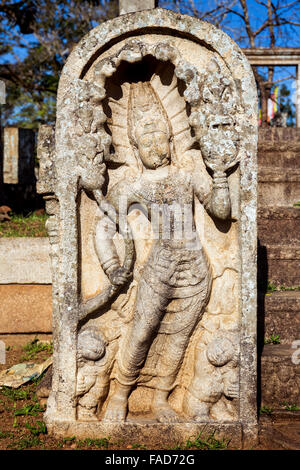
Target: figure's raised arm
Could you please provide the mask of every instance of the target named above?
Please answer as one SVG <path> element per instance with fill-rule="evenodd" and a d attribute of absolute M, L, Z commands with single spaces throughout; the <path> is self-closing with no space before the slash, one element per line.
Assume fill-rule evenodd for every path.
<path fill-rule="evenodd" d="M 130 229 L 127 223 L 127 214 L 129 206 L 129 200 L 126 188 L 124 183 L 120 182 L 113 187 L 105 199 L 101 191 L 94 191 L 94 196 L 102 212 L 102 216 L 98 222 L 96 227 L 95 238 L 95 246 L 98 258 L 105 273 L 113 285 L 122 285 L 126 283 L 131 275 L 130 269 L 130 265 L 132 261 L 134 248 L 132 239 Z M 121 266 L 118 254 L 114 243 L 113 238 L 117 231 L 123 236 L 126 247 L 128 262 Z"/>

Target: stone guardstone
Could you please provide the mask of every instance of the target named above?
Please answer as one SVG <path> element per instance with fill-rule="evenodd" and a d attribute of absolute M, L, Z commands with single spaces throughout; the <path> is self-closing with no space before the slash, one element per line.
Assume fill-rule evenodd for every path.
<path fill-rule="evenodd" d="M 40 176 L 38 188 L 46 200 L 53 275 L 53 324 L 54 346 L 52 390 L 49 397 L 45 419 L 49 432 L 57 436 L 108 437 L 164 446 L 196 436 L 203 430 L 231 439 L 231 444 L 249 446 L 257 439 L 256 380 L 256 278 L 257 94 L 251 67 L 237 45 L 223 32 L 210 24 L 160 8 L 124 15 L 102 24 L 93 30 L 74 48 L 63 69 L 58 89 L 56 129 L 41 127 L 39 139 Z"/>

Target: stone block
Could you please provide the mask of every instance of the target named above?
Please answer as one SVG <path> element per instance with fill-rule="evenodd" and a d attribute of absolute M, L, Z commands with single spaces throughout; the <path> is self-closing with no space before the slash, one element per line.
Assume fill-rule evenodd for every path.
<path fill-rule="evenodd" d="M 265 294 L 261 294 L 259 305 L 259 311 L 258 315 L 262 336 L 265 338 L 269 338 L 273 335 L 279 335 L 281 344 L 290 344 L 294 341 L 298 340 L 300 336 L 300 291 L 284 291 L 280 292 L 274 292 Z"/>
<path fill-rule="evenodd" d="M 0 334 L 7 334 L 52 333 L 52 287 L 49 285 L 18 285 L 12 284 L 10 285 L 0 285 Z"/>
<path fill-rule="evenodd" d="M 276 244 L 281 245 L 300 245 L 300 207 L 263 207 L 258 210 L 258 236 L 260 245 L 272 245 Z"/>
<path fill-rule="evenodd" d="M 292 344 L 265 345 L 261 359 L 261 404 L 275 408 L 282 408 L 282 403 L 285 402 L 292 404 L 300 405 L 300 365 L 299 354 L 295 358 L 296 349 L 292 348 Z"/>
<path fill-rule="evenodd" d="M 260 208 L 265 207 L 271 208 L 275 206 L 288 206 L 293 207 L 294 204 L 300 200 L 300 172 L 299 167 L 296 169 L 287 168 L 283 169 L 279 167 L 267 168 L 263 167 L 259 169 L 258 178 L 258 199 Z"/>
<path fill-rule="evenodd" d="M 0 238 L 0 284 L 51 284 L 52 280 L 50 259 L 49 255 L 50 251 L 49 243 L 49 239 L 45 237 L 27 238 L 19 237 L 21 238 Z"/>
<path fill-rule="evenodd" d="M 263 253 L 263 256 L 259 256 L 260 260 L 266 263 L 267 277 L 268 281 L 277 285 L 281 285 L 287 287 L 295 287 L 300 286 L 300 272 L 299 268 L 300 262 L 300 245 L 269 245 L 265 247 L 259 247 L 259 253 Z M 259 266 L 263 268 L 265 266 Z"/>

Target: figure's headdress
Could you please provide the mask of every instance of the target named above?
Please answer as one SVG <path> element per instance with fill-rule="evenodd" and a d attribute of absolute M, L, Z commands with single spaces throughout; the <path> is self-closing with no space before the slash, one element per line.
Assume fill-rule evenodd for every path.
<path fill-rule="evenodd" d="M 162 105 L 158 96 L 149 82 L 137 82 L 130 85 L 128 109 L 128 135 L 131 145 L 136 146 L 138 138 L 142 135 L 158 131 L 164 132 L 170 140 L 171 134 L 170 124 L 167 115 Z"/>

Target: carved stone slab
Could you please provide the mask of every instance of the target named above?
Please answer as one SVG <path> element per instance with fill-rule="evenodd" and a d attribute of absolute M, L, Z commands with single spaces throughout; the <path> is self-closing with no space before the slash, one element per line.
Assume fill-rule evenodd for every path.
<path fill-rule="evenodd" d="M 197 434 L 205 425 L 241 445 L 253 444 L 257 435 L 256 390 L 256 195 L 257 95 L 251 67 L 237 45 L 225 34 L 210 24 L 165 10 L 155 9 L 119 17 L 92 30 L 73 50 L 63 70 L 58 90 L 55 141 L 53 128 L 43 128 L 38 145 L 41 164 L 39 187 L 46 197 L 53 272 L 53 313 L 54 347 L 53 382 L 45 417 L 49 431 L 57 435 L 84 437 L 123 436 L 159 443 L 167 430 L 174 442 Z"/>

